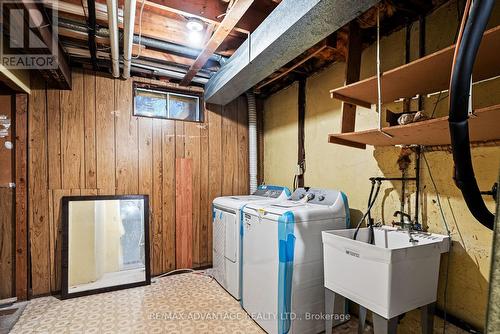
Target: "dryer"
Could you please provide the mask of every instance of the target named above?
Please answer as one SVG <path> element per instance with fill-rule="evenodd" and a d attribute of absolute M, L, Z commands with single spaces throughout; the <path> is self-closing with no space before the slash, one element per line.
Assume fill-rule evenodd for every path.
<path fill-rule="evenodd" d="M 240 275 L 241 268 L 240 253 L 241 244 L 240 240 L 241 222 L 241 209 L 249 203 L 255 203 L 268 204 L 287 199 L 291 194 L 290 190 L 285 187 L 266 185 L 260 185 L 252 195 L 238 196 L 225 196 L 214 199 L 213 204 L 213 267 L 212 272 L 215 278 L 223 288 L 229 292 L 235 299 L 240 300 L 241 296 L 240 289 L 241 282 Z"/>
<path fill-rule="evenodd" d="M 291 199 L 275 203 L 249 203 L 243 210 L 242 305 L 249 315 L 269 334 L 298 333 L 318 333 L 324 331 L 325 320 L 322 316 L 324 311 L 323 257 L 321 232 L 327 230 L 349 228 L 349 211 L 346 197 L 342 192 L 334 190 L 299 188 L 292 195 Z"/>

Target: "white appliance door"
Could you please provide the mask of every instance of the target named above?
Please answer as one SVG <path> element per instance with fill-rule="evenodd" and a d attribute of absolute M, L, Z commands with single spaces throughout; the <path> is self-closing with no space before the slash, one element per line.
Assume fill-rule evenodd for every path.
<path fill-rule="evenodd" d="M 239 235 L 238 232 L 238 222 L 239 220 L 236 214 L 230 213 L 225 211 L 223 215 L 224 219 L 225 230 L 224 247 L 225 247 L 224 252 L 225 257 L 233 263 L 237 261 L 237 246 L 238 244 L 237 239 Z"/>
<path fill-rule="evenodd" d="M 244 220 L 243 253 L 243 279 L 242 306 L 267 333 L 273 334 L 278 332 L 277 312 L 278 308 L 278 235 L 277 222 L 245 214 Z"/>
<path fill-rule="evenodd" d="M 224 215 L 225 213 L 221 210 L 215 207 L 214 209 L 213 228 L 213 271 L 214 277 L 222 286 L 226 286 L 225 277 L 225 263 L 224 248 L 225 232 Z"/>

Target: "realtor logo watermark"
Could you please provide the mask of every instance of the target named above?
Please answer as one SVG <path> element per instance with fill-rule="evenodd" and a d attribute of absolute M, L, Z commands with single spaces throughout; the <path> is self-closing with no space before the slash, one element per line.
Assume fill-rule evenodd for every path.
<path fill-rule="evenodd" d="M 16 0 L 2 0 L 0 7 L 0 25 L 3 29 L 0 42 L 0 50 L 1 64 L 8 69 L 58 69 L 57 59 L 58 55 L 58 30 L 57 1 L 51 1 L 50 10 L 43 11 L 43 1 L 31 0 Z"/>

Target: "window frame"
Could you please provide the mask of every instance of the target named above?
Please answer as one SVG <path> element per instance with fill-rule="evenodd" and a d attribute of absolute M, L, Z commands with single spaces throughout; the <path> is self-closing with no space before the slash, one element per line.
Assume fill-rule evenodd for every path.
<path fill-rule="evenodd" d="M 205 112 L 203 96 L 203 92 L 199 91 L 195 91 L 180 89 L 172 87 L 155 85 L 148 84 L 136 82 L 134 82 L 132 89 L 132 105 L 132 112 L 133 116 L 138 117 L 143 117 L 155 119 L 164 119 L 187 122 L 200 123 L 204 123 L 205 119 Z M 166 94 L 166 108 L 167 108 L 166 112 L 167 116 L 144 115 L 136 112 L 136 103 L 135 105 L 136 91 L 138 89 L 149 90 L 155 92 Z M 169 117 L 170 115 L 168 108 L 169 108 L 169 100 L 170 94 L 171 94 L 183 97 L 198 98 L 197 120 L 187 119 L 182 119 L 173 117 Z"/>

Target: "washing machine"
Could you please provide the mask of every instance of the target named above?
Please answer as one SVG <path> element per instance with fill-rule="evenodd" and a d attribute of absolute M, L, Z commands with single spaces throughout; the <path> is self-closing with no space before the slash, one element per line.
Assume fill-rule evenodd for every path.
<path fill-rule="evenodd" d="M 250 203 L 271 203 L 284 200 L 290 197 L 291 193 L 289 189 L 285 187 L 266 185 L 260 185 L 252 195 L 240 196 L 225 196 L 214 199 L 213 204 L 213 266 L 212 273 L 214 277 L 224 289 L 228 291 L 235 299 L 240 300 L 241 296 L 241 281 L 240 277 L 241 268 L 240 264 L 241 242 L 240 238 L 241 232 L 241 209 Z"/>
<path fill-rule="evenodd" d="M 249 203 L 243 210 L 242 293 L 242 305 L 246 312 L 269 334 L 298 333 L 318 333 L 324 331 L 324 306 L 323 261 L 321 231 L 327 230 L 349 228 L 349 210 L 346 196 L 341 191 L 309 188 L 299 188 L 294 192 L 289 200 L 273 203 Z"/>

